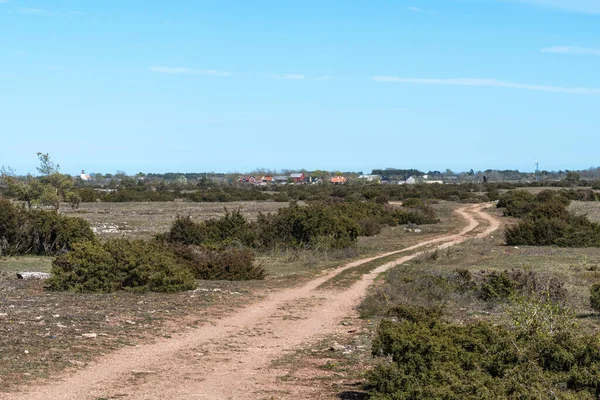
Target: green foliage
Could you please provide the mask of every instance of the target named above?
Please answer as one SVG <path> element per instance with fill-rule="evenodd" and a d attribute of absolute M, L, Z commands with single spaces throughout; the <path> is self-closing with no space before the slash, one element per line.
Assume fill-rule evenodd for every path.
<path fill-rule="evenodd" d="M 369 294 L 359 307 L 360 315 L 365 317 L 394 315 L 396 307 L 415 306 L 441 307 L 458 302 L 484 301 L 490 307 L 500 303 L 508 304 L 518 298 L 531 296 L 548 297 L 554 302 L 560 303 L 565 301 L 567 294 L 563 281 L 553 276 L 520 269 L 513 269 L 501 272 L 497 271 L 482 270 L 474 274 L 464 268 L 453 271 L 433 272 L 423 272 L 420 267 L 413 269 L 393 269 L 387 273 L 385 284 L 380 286 Z M 429 257 L 433 257 L 436 253 L 432 253 Z M 437 257 L 444 257 L 438 253 Z"/>
<path fill-rule="evenodd" d="M 367 373 L 368 385 L 373 400 L 394 399 L 526 399 L 549 398 L 574 399 L 596 399 L 600 393 L 600 350 L 597 336 L 578 335 L 571 326 L 565 325 L 562 330 L 540 332 L 536 330 L 525 336 L 518 331 L 486 323 L 471 323 L 464 325 L 455 325 L 447 323 L 433 312 L 420 311 L 396 322 L 385 320 L 381 322 L 374 340 L 372 350 L 373 356 L 389 358 Z"/>
<path fill-rule="evenodd" d="M 536 204 L 535 203 L 536 197 L 532 193 L 522 190 L 511 190 L 500 196 L 497 205 L 498 208 L 506 208 L 504 212 L 504 216 L 521 217 L 532 211 Z"/>
<path fill-rule="evenodd" d="M 590 289 L 590 304 L 592 309 L 597 312 L 600 312 L 600 284 L 593 284 Z"/>
<path fill-rule="evenodd" d="M 254 254 L 252 250 L 247 248 L 230 248 L 218 250 L 195 246 L 173 245 L 172 248 L 177 260 L 188 268 L 194 275 L 197 279 L 214 280 L 253 280 L 264 279 L 265 275 L 265 271 L 262 267 L 254 265 Z"/>
<path fill-rule="evenodd" d="M 257 222 L 257 243 L 260 248 L 272 248 L 277 246 L 288 247 L 302 247 L 314 249 L 338 249 L 351 246 L 356 240 L 359 235 L 360 227 L 356 221 L 365 215 L 354 205 L 340 203 L 329 204 L 319 203 L 303 206 L 293 203 L 289 207 L 280 209 L 275 214 L 259 215 Z"/>
<path fill-rule="evenodd" d="M 29 210 L 13 205 L 9 200 L 0 200 L 0 254 L 21 255 L 26 254 L 49 255 L 55 255 L 71 249 L 76 242 L 87 241 L 94 241 L 95 237 L 87 221 L 80 218 L 68 217 L 60 215 L 50 211 L 40 210 Z"/>
<path fill-rule="evenodd" d="M 559 192 L 545 191 L 541 192 L 535 197 L 523 191 L 514 191 L 510 196 L 506 196 L 498 205 L 506 206 L 505 215 L 517 216 L 523 218 L 518 224 L 505 228 L 506 244 L 511 245 L 532 245 L 545 246 L 554 245 L 564 247 L 600 247 L 600 225 L 589 221 L 586 216 L 578 216 L 568 211 L 566 207 L 570 204 L 569 192 Z"/>
<path fill-rule="evenodd" d="M 175 292 L 193 289 L 196 285 L 192 272 L 185 267 L 177 263 L 176 259 L 172 252 L 164 246 L 139 240 L 131 241 L 120 239 L 115 239 L 102 244 L 87 242 L 75 244 L 72 250 L 57 257 L 53 262 L 52 275 L 49 281 L 50 288 L 54 290 L 66 290 L 78 292 L 111 292 L 119 290 L 125 290 L 139 292 L 151 291 L 162 292 Z"/>
<path fill-rule="evenodd" d="M 514 295 L 518 283 L 510 277 L 507 271 L 498 272 L 494 271 L 487 276 L 481 290 L 481 296 L 484 300 L 497 299 L 506 299 Z"/>
<path fill-rule="evenodd" d="M 189 245 L 229 245 L 233 243 L 240 243 L 247 246 L 251 246 L 254 242 L 255 235 L 252 226 L 241 213 L 237 210 L 232 212 L 227 211 L 223 217 L 216 219 L 211 219 L 197 223 L 191 220 L 190 216 L 184 217 L 178 216 L 174 222 L 170 230 L 163 238 L 172 243 L 177 243 Z"/>
<path fill-rule="evenodd" d="M 523 336 L 536 335 L 549 336 L 567 333 L 572 329 L 576 327 L 574 311 L 569 307 L 565 301 L 557 301 L 553 300 L 549 292 L 544 292 L 540 293 L 532 293 L 522 296 L 515 297 L 510 305 L 508 312 L 512 318 L 516 334 Z"/>
<path fill-rule="evenodd" d="M 379 233 L 384 225 L 395 226 L 400 220 L 399 215 L 413 216 L 406 219 L 423 223 L 431 222 L 432 208 L 428 216 L 425 212 L 401 211 L 401 214 L 389 210 L 385 205 L 368 202 L 347 201 L 343 202 L 314 203 L 304 206 L 293 203 L 288 208 L 282 208 L 272 214 L 260 214 L 255 222 L 250 222 L 238 211 L 226 212 L 223 217 L 196 223 L 189 217 L 178 217 L 174 222 L 169 232 L 159 237 L 167 242 L 189 245 L 208 245 L 225 247 L 237 244 L 255 248 L 268 249 L 279 247 L 291 247 L 317 249 L 338 249 L 350 247 L 356 242 L 358 236 L 371 236 Z"/>

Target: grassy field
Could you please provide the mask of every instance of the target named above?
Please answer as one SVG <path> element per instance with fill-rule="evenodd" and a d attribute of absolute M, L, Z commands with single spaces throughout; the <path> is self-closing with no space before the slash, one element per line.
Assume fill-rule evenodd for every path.
<path fill-rule="evenodd" d="M 590 202 L 572 201 L 569 207 L 569 210 L 579 215 L 586 215 L 592 221 L 600 223 L 600 208 L 596 202 Z"/>
<path fill-rule="evenodd" d="M 225 210 L 241 210 L 251 221 L 260 213 L 270 213 L 288 205 L 288 203 L 266 202 L 251 201 L 247 202 L 212 203 L 179 202 L 120 203 L 82 203 L 79 209 L 73 210 L 64 205 L 62 212 L 67 215 L 78 216 L 88 221 L 96 234 L 101 238 L 123 237 L 148 239 L 156 234 L 167 231 L 177 216 L 189 216 L 196 221 L 219 217 L 225 214 Z"/>

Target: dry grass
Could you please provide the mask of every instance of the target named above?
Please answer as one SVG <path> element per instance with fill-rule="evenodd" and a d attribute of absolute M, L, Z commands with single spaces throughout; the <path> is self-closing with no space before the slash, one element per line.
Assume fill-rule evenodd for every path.
<path fill-rule="evenodd" d="M 251 220 L 256 218 L 259 213 L 270 213 L 288 205 L 288 203 L 250 201 L 246 202 L 210 203 L 176 202 L 119 203 L 82 203 L 79 209 L 73 211 L 67 207 L 63 207 L 65 214 L 81 217 L 89 222 L 97 235 L 102 238 L 126 237 L 147 239 L 159 233 L 166 232 L 178 215 L 186 216 L 190 215 L 193 220 L 198 221 L 223 216 L 226 210 L 240 210 Z"/>
<path fill-rule="evenodd" d="M 424 276 L 441 277 L 452 271 L 459 269 L 467 269 L 475 276 L 483 271 L 501 271 L 515 269 L 533 272 L 543 280 L 552 276 L 558 278 L 564 285 L 568 292 L 568 301 L 578 315 L 582 326 L 592 329 L 600 328 L 600 318 L 594 313 L 589 304 L 589 289 L 592 284 L 600 282 L 600 248 L 568 248 L 525 246 L 511 247 L 505 245 L 503 234 L 501 229 L 490 237 L 466 242 L 453 247 L 417 258 L 406 263 L 389 272 L 398 278 L 409 281 Z M 397 297 L 417 305 L 430 306 L 442 300 L 447 314 L 456 322 L 461 322 L 485 319 L 498 323 L 505 311 L 504 304 L 494 304 L 480 300 L 473 296 L 461 296 L 433 290 L 428 293 L 421 291 L 417 293 L 405 288 L 407 292 Z M 585 203 L 586 208 L 600 215 L 600 203 Z M 498 209 L 493 209 L 489 212 L 499 215 Z M 506 223 L 512 223 L 513 219 L 503 218 Z"/>
<path fill-rule="evenodd" d="M 592 202 L 572 201 L 568 209 L 578 215 L 586 215 L 591 221 L 600 223 L 600 207 L 597 202 Z"/>

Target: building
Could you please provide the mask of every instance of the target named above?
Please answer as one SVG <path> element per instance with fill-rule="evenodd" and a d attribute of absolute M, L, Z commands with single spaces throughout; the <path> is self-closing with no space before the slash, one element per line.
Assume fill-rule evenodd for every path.
<path fill-rule="evenodd" d="M 361 175 L 357 178 L 365 182 L 373 182 L 380 183 L 382 179 L 383 178 L 379 175 Z"/>
<path fill-rule="evenodd" d="M 335 184 L 343 184 L 347 183 L 348 179 L 342 176 L 337 176 L 330 178 L 330 183 Z"/>
<path fill-rule="evenodd" d="M 80 176 L 79 176 L 82 181 L 90 181 L 94 179 L 90 176 L 91 175 L 86 174 L 84 170 L 82 170 Z"/>
<path fill-rule="evenodd" d="M 291 173 L 289 177 L 293 183 L 301 183 L 304 181 L 305 177 L 304 173 Z"/>
<path fill-rule="evenodd" d="M 287 183 L 289 178 L 286 176 L 274 176 L 273 178 L 273 182 L 276 183 L 280 184 Z"/>
<path fill-rule="evenodd" d="M 400 181 L 399 184 L 406 184 L 413 185 L 417 183 L 417 180 L 412 176 L 411 176 L 405 181 Z"/>

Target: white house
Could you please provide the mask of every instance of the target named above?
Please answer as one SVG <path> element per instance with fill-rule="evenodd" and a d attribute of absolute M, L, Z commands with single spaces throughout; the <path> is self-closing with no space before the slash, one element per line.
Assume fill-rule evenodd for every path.
<path fill-rule="evenodd" d="M 84 170 L 83 169 L 80 175 L 80 179 L 83 181 L 90 181 L 94 179 L 90 176 L 91 175 L 86 174 Z"/>

